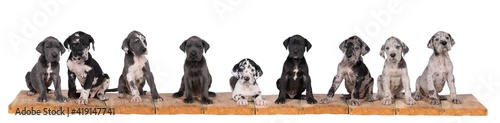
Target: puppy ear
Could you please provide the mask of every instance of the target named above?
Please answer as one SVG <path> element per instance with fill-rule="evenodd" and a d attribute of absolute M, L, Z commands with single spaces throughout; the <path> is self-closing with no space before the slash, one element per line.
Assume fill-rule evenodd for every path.
<path fill-rule="evenodd" d="M 70 45 L 71 37 L 74 35 L 70 35 L 69 38 L 68 36 L 64 42 L 64 48 L 69 49 L 70 49 L 69 43 Z"/>
<path fill-rule="evenodd" d="M 339 46 L 339 48 L 344 54 L 346 51 L 345 43 L 350 39 L 348 39 L 344 40 Z"/>
<path fill-rule="evenodd" d="M 435 36 L 432 36 L 427 45 L 428 48 L 433 49 L 434 47 L 432 43 L 433 40 Z"/>
<path fill-rule="evenodd" d="M 44 40 L 38 44 L 36 48 L 37 51 L 42 55 L 44 55 L 44 49 L 43 51 L 44 47 L 44 43 L 47 41 Z"/>
<path fill-rule="evenodd" d="M 238 74 L 239 64 L 240 63 L 236 64 L 235 64 L 231 72 L 233 76 L 237 78 L 238 80 L 240 78 Z"/>
<path fill-rule="evenodd" d="M 260 78 L 263 74 L 263 72 L 260 66 L 256 64 L 255 65 L 256 74 L 254 75 L 255 79 Z"/>
<path fill-rule="evenodd" d="M 147 47 L 147 43 L 146 38 L 141 32 L 137 31 L 136 31 L 142 38 L 143 36 L 144 42 L 144 43 Z"/>
<path fill-rule="evenodd" d="M 121 50 L 124 50 L 126 54 L 129 52 L 129 36 L 128 36 L 123 40 L 122 44 L 121 48 L 123 49 Z"/>
<path fill-rule="evenodd" d="M 186 39 L 180 46 L 181 51 L 185 52 L 185 49 L 187 41 Z"/>
<path fill-rule="evenodd" d="M 211 47 L 210 46 L 205 40 L 201 40 L 206 54 L 207 50 Z"/>
<path fill-rule="evenodd" d="M 65 53 L 65 49 L 63 45 L 61 45 L 63 44 L 58 41 L 58 44 L 61 46 L 59 48 L 61 52 L 61 57 L 62 55 L 63 54 Z"/>
<path fill-rule="evenodd" d="M 362 52 L 362 56 L 367 55 L 365 54 L 369 53 L 370 49 L 369 47 L 365 42 L 358 38 L 359 42 L 360 41 L 362 45 L 361 50 L 362 50 L 361 54 Z"/>
<path fill-rule="evenodd" d="M 283 44 L 286 50 L 287 48 L 288 50 L 288 47 L 290 40 L 291 37 L 287 38 L 283 43 Z"/>
<path fill-rule="evenodd" d="M 382 44 L 379 55 L 383 58 L 385 59 L 385 43 L 383 46 Z"/>
<path fill-rule="evenodd" d="M 312 45 L 307 39 L 305 39 L 306 47 L 306 51 L 309 51 L 311 49 Z"/>
<path fill-rule="evenodd" d="M 94 40 L 91 35 L 88 35 L 87 33 L 90 43 L 92 43 L 92 48 L 95 52 L 94 44 Z"/>
<path fill-rule="evenodd" d="M 451 46 L 454 46 L 455 42 L 454 40 L 448 32 L 448 37 L 450 38 Z"/>
<path fill-rule="evenodd" d="M 400 41 L 400 42 L 402 46 L 401 45 L 402 49 L 403 55 L 405 55 L 409 52 L 409 48 L 405 43 Z"/>

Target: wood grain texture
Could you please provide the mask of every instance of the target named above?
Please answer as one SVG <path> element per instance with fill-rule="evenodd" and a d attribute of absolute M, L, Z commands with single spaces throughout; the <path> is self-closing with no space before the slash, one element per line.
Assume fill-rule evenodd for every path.
<path fill-rule="evenodd" d="M 266 106 L 255 106 L 256 108 L 255 114 L 260 115 L 266 115 L 285 114 L 302 114 L 301 105 L 301 100 L 289 99 L 286 100 L 285 104 L 276 104 L 274 103 L 278 96 L 276 95 L 264 95 L 264 100 L 268 101 L 268 105 Z"/>
<path fill-rule="evenodd" d="M 442 100 L 441 103 L 443 110 L 443 114 L 441 115 L 458 116 L 487 116 L 488 114 L 488 110 L 471 94 L 464 94 L 462 95 L 457 95 L 458 99 L 460 99 L 462 103 L 463 104 L 454 104 L 450 101 L 452 100 L 450 96 L 448 95 L 446 96 L 448 100 Z"/>
<path fill-rule="evenodd" d="M 425 98 L 418 101 L 417 100 L 415 105 L 407 105 L 405 99 L 397 99 L 395 103 L 396 103 L 396 115 L 441 115 L 442 109 L 441 110 L 441 105 L 432 105 L 428 103 L 428 98 Z"/>
<path fill-rule="evenodd" d="M 173 98 L 171 93 L 166 93 L 168 94 L 162 93 L 164 94 L 160 93 L 160 96 L 165 100 L 161 102 L 154 102 L 156 109 L 156 114 L 203 114 L 203 105 L 196 101 L 193 103 L 188 104 L 183 102 L 184 97 L 177 98 Z"/>
<path fill-rule="evenodd" d="M 365 101 L 364 99 L 359 99 L 361 105 L 357 106 L 354 106 L 350 105 L 349 100 L 346 100 L 347 105 L 348 103 L 349 109 L 349 114 L 354 115 L 395 115 L 396 109 L 396 104 L 394 103 L 390 105 L 382 105 L 382 101 L 381 100 L 377 100 L 372 102 Z"/>
<path fill-rule="evenodd" d="M 89 99 L 89 104 L 85 105 L 76 104 L 75 99 L 69 99 L 68 102 L 60 102 L 56 101 L 55 96 L 54 94 L 47 94 L 47 102 L 37 102 L 38 94 L 38 93 L 32 96 L 28 96 L 27 94 L 28 90 L 21 90 L 16 97 L 9 106 L 8 109 L 8 113 L 12 114 L 16 112 L 17 109 L 21 110 L 25 108 L 28 110 L 32 109 L 34 110 L 38 110 L 42 111 L 50 109 L 58 109 L 62 108 L 62 109 L 67 111 L 68 109 L 73 110 L 71 109 L 84 108 L 106 108 L 106 106 L 104 102 L 100 100 L 95 98 Z M 65 90 L 61 91 L 63 96 L 67 97 L 67 92 L 68 91 Z"/>
<path fill-rule="evenodd" d="M 230 98 L 232 94 L 231 92 L 225 92 L 223 93 L 217 93 L 217 97 L 211 97 L 212 101 L 213 99 L 213 104 L 205 105 L 204 106 L 204 114 L 226 115 L 251 115 L 255 114 L 255 107 L 253 102 L 249 102 L 249 104 L 245 106 L 239 106 L 235 101 Z"/>
<path fill-rule="evenodd" d="M 327 104 L 318 104 L 320 103 L 314 104 L 308 104 L 306 100 L 301 100 L 300 105 L 301 103 L 302 113 L 305 114 L 348 114 L 349 109 L 347 105 L 345 100 L 340 98 L 342 96 L 340 95 L 335 95 L 332 100 L 334 100 L 333 101 Z M 326 97 L 326 94 L 314 94 L 315 99 L 319 102 L 322 98 Z"/>
<path fill-rule="evenodd" d="M 118 94 L 116 93 L 106 93 L 106 94 L 109 98 L 109 100 L 104 102 L 108 108 L 114 108 L 116 114 L 155 114 L 155 106 L 153 102 L 150 94 L 148 93 L 145 95 L 141 95 L 142 101 L 143 102 L 138 103 L 134 103 L 130 102 L 130 101 L 132 97 L 131 95 L 128 95 L 124 98 L 118 98 Z"/>

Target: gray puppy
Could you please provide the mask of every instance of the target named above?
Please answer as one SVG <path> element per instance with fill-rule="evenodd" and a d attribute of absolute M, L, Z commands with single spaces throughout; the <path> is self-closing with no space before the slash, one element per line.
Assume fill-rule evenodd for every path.
<path fill-rule="evenodd" d="M 56 100 L 60 102 L 67 102 L 67 98 L 62 95 L 61 90 L 61 79 L 59 74 L 60 68 L 59 60 L 60 62 L 60 57 L 65 51 L 64 47 L 59 40 L 54 37 L 49 36 L 37 45 L 36 49 L 40 54 L 38 61 L 32 69 L 32 70 L 27 73 L 25 77 L 27 85 L 29 89 L 27 94 L 30 96 L 34 95 L 35 93 L 39 93 L 39 97 L 37 99 L 38 102 L 47 102 L 47 93 L 54 93 L 47 87 L 51 86 L 52 82 L 54 83 Z"/>
<path fill-rule="evenodd" d="M 201 95 L 201 104 L 211 104 L 214 102 L 208 97 L 214 97 L 217 95 L 213 92 L 210 92 L 209 89 L 212 82 L 212 78 L 207 66 L 206 60 L 202 53 L 206 52 L 209 49 L 210 45 L 204 40 L 196 36 L 192 36 L 186 40 L 180 45 L 180 49 L 187 54 L 184 65 L 184 74 L 182 78 L 182 82 L 179 91 L 171 95 L 175 98 L 181 97 L 185 94 L 185 99 L 182 101 L 185 103 L 193 103 L 193 92 L 196 96 Z"/>

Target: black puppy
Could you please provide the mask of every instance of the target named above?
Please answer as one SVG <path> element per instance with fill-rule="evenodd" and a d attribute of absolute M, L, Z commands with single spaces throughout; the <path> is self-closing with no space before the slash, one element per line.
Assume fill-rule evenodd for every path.
<path fill-rule="evenodd" d="M 302 36 L 298 35 L 293 35 L 284 41 L 283 43 L 285 47 L 290 52 L 283 66 L 283 70 L 281 76 L 277 81 L 277 87 L 279 90 L 279 95 L 275 103 L 277 104 L 281 104 L 285 103 L 285 100 L 290 98 L 297 99 L 302 99 L 304 98 L 302 94 L 306 90 L 306 94 L 305 98 L 308 104 L 314 104 L 318 102 L 314 99 L 311 84 L 311 79 L 308 70 L 308 66 L 304 57 L 304 52 L 309 51 L 312 46 L 310 42 Z"/>
<path fill-rule="evenodd" d="M 60 56 L 66 51 L 62 45 L 55 37 L 49 36 L 37 45 L 36 50 L 41 54 L 37 62 L 30 72 L 27 72 L 25 77 L 28 88 L 29 88 L 28 95 L 31 96 L 38 92 L 39 96 L 37 100 L 39 102 L 46 102 L 47 98 L 46 93 L 54 93 L 48 88 L 54 81 L 56 100 L 60 102 L 66 102 L 67 98 L 62 95 L 61 90 L 61 79 L 59 74 L 60 66 L 59 62 L 60 60 Z"/>
<path fill-rule="evenodd" d="M 71 50 L 67 63 L 68 69 L 68 88 L 69 86 L 68 95 L 69 98 L 75 98 L 80 97 L 76 102 L 78 104 L 88 104 L 88 97 L 92 98 L 97 95 L 98 98 L 103 101 L 109 99 L 104 94 L 109 86 L 109 76 L 102 71 L 99 65 L 96 60 L 94 60 L 89 52 L 90 48 L 90 44 L 92 43 L 92 47 L 94 50 L 94 41 L 91 35 L 85 33 L 81 31 L 77 31 L 69 36 L 64 43 L 65 48 Z M 84 88 L 80 96 L 76 92 L 75 79 L 78 78 L 80 85 Z"/>
<path fill-rule="evenodd" d="M 209 89 L 212 82 L 212 78 L 207 66 L 206 60 L 203 54 L 205 50 L 205 52 L 209 49 L 210 45 L 204 40 L 196 36 L 192 36 L 186 40 L 180 45 L 180 49 L 187 54 L 184 65 L 184 74 L 182 78 L 182 82 L 179 91 L 171 95 L 175 98 L 183 96 L 185 92 L 185 99 L 182 101 L 185 103 L 193 103 L 193 93 L 196 95 L 201 95 L 201 104 L 211 104 L 214 102 L 208 97 L 214 97 L 217 95 L 213 92 L 210 92 Z"/>

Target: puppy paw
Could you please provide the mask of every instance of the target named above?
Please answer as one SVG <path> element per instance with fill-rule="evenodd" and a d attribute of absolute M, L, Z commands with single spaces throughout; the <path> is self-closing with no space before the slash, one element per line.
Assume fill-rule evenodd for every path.
<path fill-rule="evenodd" d="M 208 92 L 209 97 L 216 97 L 216 93 L 212 92 Z"/>
<path fill-rule="evenodd" d="M 213 104 L 213 101 L 211 99 L 207 98 L 202 98 L 201 101 L 202 104 Z"/>
<path fill-rule="evenodd" d="M 317 102 L 318 101 L 313 98 L 306 98 L 307 103 L 310 104 L 316 104 Z"/>
<path fill-rule="evenodd" d="M 358 99 L 352 99 L 348 102 L 350 102 L 350 105 L 354 106 L 358 106 L 361 105 L 361 104 Z"/>
<path fill-rule="evenodd" d="M 371 97 L 367 97 L 366 100 L 366 101 L 371 102 L 375 101 L 377 99 L 373 96 L 369 96 Z"/>
<path fill-rule="evenodd" d="M 413 99 L 417 101 L 422 99 L 423 98 L 419 95 L 415 95 L 414 94 Z"/>
<path fill-rule="evenodd" d="M 268 102 L 265 100 L 255 100 L 254 103 L 258 106 L 264 106 L 268 105 Z"/>
<path fill-rule="evenodd" d="M 248 101 L 245 99 L 241 99 L 237 101 L 237 105 L 244 106 L 244 105 L 248 105 Z"/>
<path fill-rule="evenodd" d="M 162 97 L 158 96 L 154 96 L 153 99 L 154 102 L 162 102 L 164 99 Z"/>
<path fill-rule="evenodd" d="M 126 96 L 127 95 L 123 93 L 119 93 L 118 96 L 118 98 L 125 98 Z"/>
<path fill-rule="evenodd" d="M 385 105 L 391 105 L 392 103 L 392 99 L 390 98 L 385 98 L 382 100 L 382 104 Z"/>
<path fill-rule="evenodd" d="M 130 101 L 130 102 L 135 103 L 143 102 L 142 101 L 142 100 L 140 96 L 133 96 L 131 100 Z"/>
<path fill-rule="evenodd" d="M 57 96 L 56 99 L 58 102 L 67 102 L 68 99 L 66 97 L 62 96 Z"/>
<path fill-rule="evenodd" d="M 88 99 L 80 98 L 76 100 L 76 103 L 81 105 L 85 105 L 88 104 Z"/>
<path fill-rule="evenodd" d="M 193 98 L 187 98 L 183 99 L 183 102 L 186 103 L 193 103 Z"/>
<path fill-rule="evenodd" d="M 36 93 L 32 91 L 28 91 L 27 94 L 28 96 L 32 96 Z"/>
<path fill-rule="evenodd" d="M 277 98 L 275 102 L 275 104 L 284 104 L 286 99 L 284 98 L 280 98 L 282 97 L 278 98 Z"/>
<path fill-rule="evenodd" d="M 174 98 L 182 97 L 184 95 L 178 92 L 177 93 L 173 93 L 172 96 Z"/>
<path fill-rule="evenodd" d="M 47 102 L 47 100 L 46 96 L 39 96 L 37 99 L 38 102 Z"/>
<path fill-rule="evenodd" d="M 452 103 L 457 104 L 461 104 L 461 100 L 457 99 L 457 98 L 453 99 L 452 98 Z"/>
<path fill-rule="evenodd" d="M 440 104 L 440 100 L 439 100 L 435 98 L 432 98 L 432 96 L 429 100 L 429 104 L 434 105 L 439 105 Z"/>
<path fill-rule="evenodd" d="M 407 98 L 406 101 L 407 105 L 412 105 L 416 104 L 416 101 L 412 98 Z"/>
<path fill-rule="evenodd" d="M 76 95 L 76 91 L 75 93 L 68 93 L 68 98 L 74 98 L 72 99 L 77 98 L 78 98 L 77 93 Z"/>

